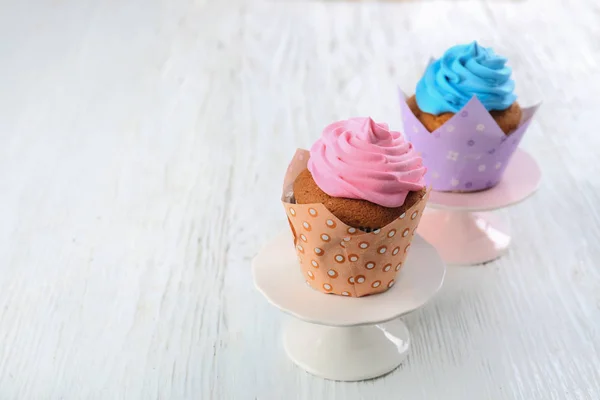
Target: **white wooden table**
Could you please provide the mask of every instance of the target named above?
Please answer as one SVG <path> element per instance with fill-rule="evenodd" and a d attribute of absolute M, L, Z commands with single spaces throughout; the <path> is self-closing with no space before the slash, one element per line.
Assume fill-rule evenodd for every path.
<path fill-rule="evenodd" d="M 372 3 L 333 1 L 207 2 L 202 0 L 42 1 L 0 1 L 0 399 L 525 399 L 600 399 L 600 172 L 598 121 L 600 106 L 600 9 L 596 1 L 411 1 Z M 296 147 L 308 147 L 329 121 L 364 114 L 400 128 L 396 84 L 411 92 L 431 55 L 439 55 L 447 46 L 476 39 L 506 55 L 514 68 L 521 103 L 545 102 L 522 145 L 542 164 L 544 186 L 531 200 L 508 210 L 515 240 L 509 255 L 485 266 L 449 268 L 446 286 L 432 303 L 407 319 L 415 340 L 407 363 L 386 377 L 362 383 L 339 383 L 314 378 L 288 362 L 279 343 L 283 316 L 265 301 L 251 285 L 250 261 L 262 244 L 287 227 L 279 200 L 282 175 Z"/>

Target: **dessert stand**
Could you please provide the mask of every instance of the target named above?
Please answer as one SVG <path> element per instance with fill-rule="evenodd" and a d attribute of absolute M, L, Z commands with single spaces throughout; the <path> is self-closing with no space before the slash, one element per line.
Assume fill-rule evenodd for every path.
<path fill-rule="evenodd" d="M 343 381 L 354 381 L 374 378 L 392 371 L 406 358 L 410 343 L 410 337 L 407 326 L 398 318 L 421 307 L 434 296 L 443 283 L 446 268 L 436 250 L 418 235 L 414 237 L 411 248 L 403 267 L 398 274 L 395 285 L 384 293 L 358 298 L 324 294 L 311 288 L 304 279 L 299 266 L 290 233 L 283 233 L 270 242 L 254 259 L 252 265 L 255 285 L 271 304 L 294 317 L 284 329 L 283 340 L 286 353 L 293 362 L 310 373 L 327 379 Z"/>
<path fill-rule="evenodd" d="M 500 183 L 494 187 L 483 191 L 467 193 L 440 192 L 432 191 L 428 203 L 417 230 L 419 234 L 436 248 L 445 262 L 449 264 L 474 265 L 494 260 L 506 252 L 511 240 L 508 222 L 489 212 L 514 205 L 528 198 L 538 189 L 541 179 L 541 172 L 537 163 L 527 152 L 517 149 L 507 167 Z"/>

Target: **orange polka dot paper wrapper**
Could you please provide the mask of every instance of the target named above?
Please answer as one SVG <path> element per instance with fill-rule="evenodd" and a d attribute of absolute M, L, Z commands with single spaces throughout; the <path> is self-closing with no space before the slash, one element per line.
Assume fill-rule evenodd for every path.
<path fill-rule="evenodd" d="M 288 168 L 284 181 L 282 200 L 294 238 L 294 243 L 304 278 L 311 287 L 321 292 L 345 296 L 360 297 L 383 292 L 393 286 L 397 275 L 402 267 L 428 198 L 429 192 L 406 212 L 386 226 L 368 233 L 346 225 L 325 208 L 324 204 L 297 204 L 290 202 L 293 194 L 293 183 L 298 175 L 306 168 L 310 152 L 299 148 Z"/>

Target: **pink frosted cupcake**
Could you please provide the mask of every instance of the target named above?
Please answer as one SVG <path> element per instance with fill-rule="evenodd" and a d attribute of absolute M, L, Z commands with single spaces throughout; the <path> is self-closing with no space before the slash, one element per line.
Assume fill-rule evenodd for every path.
<path fill-rule="evenodd" d="M 379 124 L 368 118 L 355 118 L 331 124 L 324 129 L 322 137 L 312 146 L 310 153 L 299 149 L 286 174 L 283 200 L 294 236 L 297 253 L 308 283 L 314 288 L 323 292 L 358 297 L 384 291 L 393 285 L 396 274 L 402 266 L 427 198 L 427 192 L 423 182 L 424 168 L 420 157 L 399 132 L 389 130 L 386 124 Z"/>

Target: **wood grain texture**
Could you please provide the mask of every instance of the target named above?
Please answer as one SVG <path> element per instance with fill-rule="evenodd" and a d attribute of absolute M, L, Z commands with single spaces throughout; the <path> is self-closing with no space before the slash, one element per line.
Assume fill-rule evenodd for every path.
<path fill-rule="evenodd" d="M 285 1 L 258 2 L 186 0 L 160 1 L 0 1 L 0 399 L 430 399 L 600 399 L 600 207 L 598 111 L 600 86 L 600 6 L 593 0 L 341 2 Z M 513 226 L 514 242 L 509 255 L 485 266 L 449 268 L 447 284 L 433 303 L 407 318 L 414 342 L 407 362 L 384 378 L 358 383 L 329 382 L 308 375 L 288 362 L 279 343 L 282 317 L 251 286 L 250 260 L 261 246 L 287 225 L 278 199 L 283 172 L 296 147 L 308 147 L 328 121 L 366 114 L 400 128 L 396 84 L 411 91 L 429 59 L 453 44 L 475 38 L 506 55 L 514 68 L 521 103 L 545 102 L 522 145 L 538 159 L 545 175 L 542 189 L 530 200 L 507 211 Z"/>

